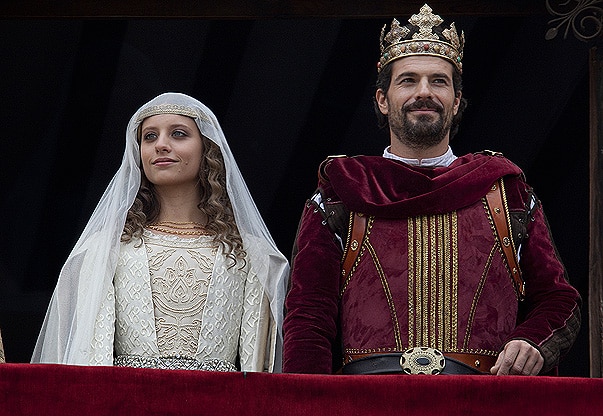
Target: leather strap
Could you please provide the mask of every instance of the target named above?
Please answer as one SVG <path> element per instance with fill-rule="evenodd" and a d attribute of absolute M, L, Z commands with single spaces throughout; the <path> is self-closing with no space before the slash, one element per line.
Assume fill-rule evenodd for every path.
<path fill-rule="evenodd" d="M 497 357 L 482 354 L 462 353 L 445 353 L 444 355 L 449 358 L 451 358 L 464 363 L 465 364 L 482 372 L 489 373 L 490 369 L 494 366 L 497 360 Z"/>
<path fill-rule="evenodd" d="M 510 229 L 510 219 L 507 207 L 504 201 L 504 183 L 501 177 L 491 188 L 485 197 L 496 231 L 500 244 L 514 282 L 517 295 L 520 301 L 525 298 L 525 283 L 517 259 L 516 251 Z"/>
<path fill-rule="evenodd" d="M 345 283 L 351 272 L 355 262 L 360 252 L 361 247 L 364 240 L 367 228 L 367 217 L 362 213 L 352 212 L 350 215 L 350 221 L 351 221 L 348 241 L 346 245 L 346 250 L 342 264 L 341 272 L 342 283 L 341 287 L 343 288 Z"/>
<path fill-rule="evenodd" d="M 379 353 L 375 354 L 362 354 L 352 355 L 354 360 L 347 362 L 342 369 L 342 374 L 404 374 L 400 365 L 400 357 L 404 354 L 400 353 Z M 496 362 L 496 357 L 479 354 L 459 353 L 443 353 L 446 363 L 445 367 L 441 374 L 490 374 L 489 370 Z"/>
<path fill-rule="evenodd" d="M 460 353 L 444 352 L 445 357 L 454 359 L 463 363 L 481 372 L 488 373 L 490 369 L 496 364 L 497 357 L 482 354 L 466 353 Z M 356 360 L 373 356 L 377 356 L 381 353 L 364 353 L 360 354 L 345 354 L 344 363 L 346 365 Z"/>

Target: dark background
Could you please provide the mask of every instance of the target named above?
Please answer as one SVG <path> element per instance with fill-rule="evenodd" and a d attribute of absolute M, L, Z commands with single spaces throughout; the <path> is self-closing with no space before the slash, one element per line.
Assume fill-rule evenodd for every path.
<path fill-rule="evenodd" d="M 389 138 L 377 129 L 372 104 L 380 30 L 391 18 L 345 18 L 327 17 L 251 19 L 151 18 L 0 18 L 0 62 L 1 120 L 0 211 L 0 321 L 7 362 L 28 362 L 59 270 L 122 158 L 127 121 L 141 104 L 166 91 L 182 92 L 198 98 L 216 113 L 254 198 L 283 254 L 289 256 L 301 208 L 315 187 L 317 164 L 329 154 L 381 154 Z M 584 298 L 582 334 L 559 371 L 565 376 L 588 376 L 588 176 L 588 45 L 571 37 L 544 40 L 551 18 L 547 13 L 509 16 L 446 15 L 433 6 L 435 12 L 465 31 L 464 94 L 470 101 L 460 131 L 451 144 L 457 155 L 485 149 L 501 151 L 522 168 L 541 199 L 570 278 Z M 403 13 L 400 20 L 405 22 L 410 14 Z"/>

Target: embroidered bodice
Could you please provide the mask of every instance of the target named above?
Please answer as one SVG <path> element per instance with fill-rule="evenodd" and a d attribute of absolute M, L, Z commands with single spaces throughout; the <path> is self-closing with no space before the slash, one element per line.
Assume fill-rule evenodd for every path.
<path fill-rule="evenodd" d="M 204 236 L 193 239 L 187 239 L 146 232 L 143 237 L 147 250 L 149 266 L 151 289 L 154 308 L 155 324 L 160 354 L 164 356 L 176 355 L 193 357 L 196 353 L 202 319 L 202 313 L 205 308 L 208 290 L 217 252 L 210 237 Z"/>

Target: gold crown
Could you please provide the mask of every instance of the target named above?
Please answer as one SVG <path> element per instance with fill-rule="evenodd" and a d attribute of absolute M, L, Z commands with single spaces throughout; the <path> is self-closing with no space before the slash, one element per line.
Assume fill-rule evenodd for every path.
<path fill-rule="evenodd" d="M 439 26 L 444 22 L 441 17 L 432 13 L 432 9 L 426 4 L 420 8 L 419 14 L 413 14 L 409 20 L 409 25 L 401 26 L 397 19 L 393 19 L 389 32 L 385 33 L 387 24 L 382 27 L 380 39 L 380 49 L 381 55 L 378 64 L 378 72 L 389 63 L 397 59 L 413 55 L 424 55 L 437 56 L 448 60 L 453 63 L 458 70 L 462 73 L 462 62 L 464 42 L 464 32 L 459 36 L 453 22 L 447 30 Z"/>

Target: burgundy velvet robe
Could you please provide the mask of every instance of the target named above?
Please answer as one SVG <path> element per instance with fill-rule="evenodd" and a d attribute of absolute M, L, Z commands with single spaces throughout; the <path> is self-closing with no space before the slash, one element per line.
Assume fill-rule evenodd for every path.
<path fill-rule="evenodd" d="M 568 282 L 565 269 L 558 256 L 541 206 L 537 204 L 527 221 L 527 236 L 521 244 L 520 264 L 526 283 L 526 299 L 519 302 L 483 197 L 499 178 L 504 177 L 508 207 L 511 212 L 525 211 L 530 189 L 518 167 L 501 155 L 470 154 L 456 160 L 451 166 L 433 169 L 415 167 L 381 157 L 361 156 L 328 160 L 318 183 L 328 204 L 342 201 L 349 210 L 373 216 L 355 271 L 345 284 L 341 280 L 342 250 L 332 232 L 314 206 L 307 204 L 299 225 L 284 324 L 283 372 L 332 373 L 339 364 L 333 364 L 332 350 L 343 349 L 344 354 L 366 354 L 382 352 L 399 352 L 413 346 L 429 346 L 446 352 L 477 353 L 495 356 L 510 339 L 523 339 L 537 347 L 545 359 L 543 373 L 554 369 L 573 343 L 580 327 L 580 295 Z"/>

